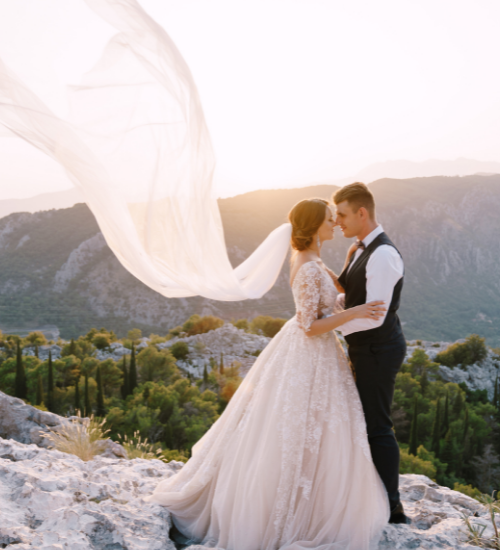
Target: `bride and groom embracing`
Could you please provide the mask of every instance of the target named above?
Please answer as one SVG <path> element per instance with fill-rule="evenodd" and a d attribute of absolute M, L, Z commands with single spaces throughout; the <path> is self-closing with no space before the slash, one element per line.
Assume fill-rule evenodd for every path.
<path fill-rule="evenodd" d="M 228 550 L 367 550 L 376 546 L 386 523 L 409 523 L 401 505 L 398 488 L 399 449 L 392 427 L 390 412 L 396 375 L 405 357 L 406 345 L 397 313 L 404 273 L 402 257 L 376 220 L 374 198 L 365 184 L 355 183 L 339 189 L 333 197 L 336 214 L 324 199 L 306 199 L 294 206 L 288 216 L 292 226 L 292 247 L 291 284 L 297 312 L 261 353 L 219 419 L 192 449 L 192 457 L 178 473 L 160 482 L 148 500 L 167 506 L 177 529 L 193 543 Z M 345 236 L 359 239 L 349 250 L 342 273 L 337 277 L 319 258 L 323 241 L 332 239 L 337 224 Z M 341 331 L 348 345 L 349 363 L 333 329 Z"/>

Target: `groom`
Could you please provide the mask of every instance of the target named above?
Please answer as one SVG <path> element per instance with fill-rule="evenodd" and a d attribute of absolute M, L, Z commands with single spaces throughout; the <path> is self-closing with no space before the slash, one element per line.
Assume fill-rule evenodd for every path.
<path fill-rule="evenodd" d="M 376 300 L 383 300 L 387 309 L 385 316 L 379 319 L 354 319 L 339 327 L 348 345 L 348 352 L 355 374 L 357 386 L 365 414 L 368 438 L 374 463 L 387 490 L 391 509 L 390 523 L 409 523 L 400 500 L 399 489 L 399 449 L 390 415 L 396 376 L 403 362 L 406 352 L 406 343 L 397 313 L 403 284 L 404 266 L 401 255 L 376 220 L 374 197 L 364 183 L 353 183 L 338 190 L 333 197 L 336 208 L 336 221 L 346 238 L 357 237 L 356 247 L 338 280 L 345 292 L 345 309 Z"/>

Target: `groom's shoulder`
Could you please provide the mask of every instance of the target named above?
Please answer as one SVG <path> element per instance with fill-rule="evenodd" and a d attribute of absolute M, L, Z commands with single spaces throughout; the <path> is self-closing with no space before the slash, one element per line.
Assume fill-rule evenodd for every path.
<path fill-rule="evenodd" d="M 397 247 L 385 232 L 379 235 L 377 239 L 377 249 L 379 254 L 384 253 L 390 256 L 396 256 L 402 259 L 402 255 Z"/>

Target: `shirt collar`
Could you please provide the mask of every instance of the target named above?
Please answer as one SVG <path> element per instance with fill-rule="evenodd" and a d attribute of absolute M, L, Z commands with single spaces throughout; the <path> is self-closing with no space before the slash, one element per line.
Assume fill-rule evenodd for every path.
<path fill-rule="evenodd" d="M 367 247 L 374 241 L 376 237 L 377 237 L 382 233 L 384 232 L 383 227 L 379 224 L 376 228 L 363 239 L 363 244 Z"/>

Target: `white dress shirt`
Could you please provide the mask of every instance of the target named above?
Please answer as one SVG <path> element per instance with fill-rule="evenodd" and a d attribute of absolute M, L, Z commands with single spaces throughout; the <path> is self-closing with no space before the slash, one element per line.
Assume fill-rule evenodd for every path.
<path fill-rule="evenodd" d="M 372 253 L 367 263 L 366 270 L 366 303 L 376 300 L 380 300 L 384 301 L 384 305 L 387 309 L 391 302 L 395 285 L 400 280 L 404 273 L 404 266 L 402 258 L 393 246 L 387 245 L 379 245 Z M 368 318 L 354 319 L 336 328 L 345 336 L 356 332 L 368 330 L 380 327 L 385 320 L 387 312 L 377 320 Z M 379 225 L 362 241 L 367 248 L 374 240 L 379 235 L 383 232 L 383 226 Z M 347 270 L 349 271 L 362 253 L 363 249 L 358 249 L 355 253 L 354 259 Z M 345 299 L 345 294 L 339 294 L 338 298 L 340 303 Z"/>

